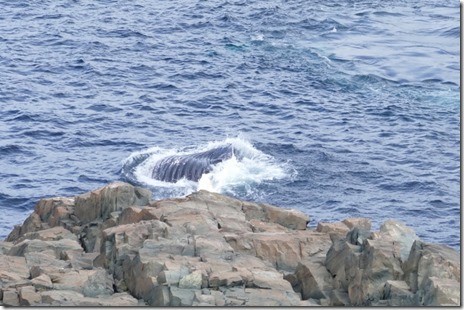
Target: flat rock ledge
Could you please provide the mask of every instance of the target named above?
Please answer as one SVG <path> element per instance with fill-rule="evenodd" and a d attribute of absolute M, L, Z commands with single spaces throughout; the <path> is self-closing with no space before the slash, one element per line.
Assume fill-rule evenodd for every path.
<path fill-rule="evenodd" d="M 39 200 L 33 213 L 22 224 L 15 227 L 5 241 L 0 241 L 0 299 L 3 306 L 429 306 L 460 305 L 460 254 L 450 247 L 420 241 L 412 229 L 397 221 L 388 220 L 375 232 L 371 231 L 371 221 L 364 218 L 350 218 L 337 223 L 319 223 L 316 229 L 307 229 L 309 217 L 299 211 L 280 208 L 266 204 L 243 201 L 207 191 L 196 192 L 186 197 L 151 201 L 151 191 L 120 182 L 115 182 L 91 192 L 70 198 L 51 198 Z"/>

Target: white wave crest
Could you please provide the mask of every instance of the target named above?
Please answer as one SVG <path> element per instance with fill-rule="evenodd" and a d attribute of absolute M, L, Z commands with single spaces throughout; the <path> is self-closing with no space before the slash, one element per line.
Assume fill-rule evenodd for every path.
<path fill-rule="evenodd" d="M 219 193 L 243 191 L 250 192 L 257 184 L 266 181 L 285 178 L 288 174 L 286 164 L 277 162 L 273 157 L 257 149 L 248 141 L 242 137 L 236 137 L 232 138 L 227 138 L 221 141 L 212 141 L 207 144 L 182 150 L 176 149 L 165 149 L 158 147 L 154 147 L 144 150 L 132 153 L 125 161 L 124 166 L 130 166 L 133 181 L 152 187 L 157 188 L 169 189 L 170 195 L 185 195 L 197 190 L 203 189 Z M 210 173 L 204 174 L 198 182 L 182 179 L 175 183 L 170 183 L 156 180 L 151 177 L 154 166 L 161 159 L 167 156 L 176 155 L 186 155 L 201 152 L 231 144 L 240 156 L 233 156 L 229 159 L 215 165 Z M 137 162 L 137 158 L 144 158 L 142 162 Z"/>

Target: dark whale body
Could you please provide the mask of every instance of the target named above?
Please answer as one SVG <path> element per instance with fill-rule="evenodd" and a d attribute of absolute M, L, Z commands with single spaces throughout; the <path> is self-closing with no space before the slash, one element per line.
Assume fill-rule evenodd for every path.
<path fill-rule="evenodd" d="M 152 177 L 157 180 L 174 183 L 183 178 L 193 181 L 198 181 L 204 173 L 208 173 L 212 170 L 214 165 L 231 158 L 235 154 L 233 146 L 229 144 L 229 145 L 219 147 L 203 152 L 184 155 L 175 155 L 166 157 L 158 161 L 155 165 L 153 170 Z"/>

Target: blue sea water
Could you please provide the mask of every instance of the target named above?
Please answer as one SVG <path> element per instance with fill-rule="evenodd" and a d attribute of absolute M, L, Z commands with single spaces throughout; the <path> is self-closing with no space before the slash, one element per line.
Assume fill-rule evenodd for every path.
<path fill-rule="evenodd" d="M 457 1 L 381 0 L 341 1 L 328 0 L 304 1 L 191 0 L 183 1 L 54 0 L 0 1 L 0 212 L 0 237 L 4 238 L 15 224 L 22 223 L 40 198 L 56 196 L 74 196 L 119 179 L 150 188 L 156 198 L 185 195 L 200 188 L 214 190 L 243 199 L 266 202 L 283 207 L 298 209 L 310 215 L 312 228 L 320 221 L 338 221 L 348 217 L 370 217 L 376 229 L 388 218 L 400 219 L 414 229 L 423 240 L 443 243 L 460 250 L 460 156 L 459 5 Z M 151 180 L 149 171 L 156 159 L 171 154 L 181 154 L 209 148 L 229 142 L 248 154 L 246 160 L 225 162 L 198 183 L 185 181 L 171 184 Z"/>

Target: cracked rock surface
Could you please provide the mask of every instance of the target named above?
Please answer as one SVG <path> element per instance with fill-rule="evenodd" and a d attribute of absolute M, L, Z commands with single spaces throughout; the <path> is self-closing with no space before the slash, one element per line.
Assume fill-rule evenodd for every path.
<path fill-rule="evenodd" d="M 1 304 L 7 306 L 318 306 L 422 306 L 460 305 L 460 258 L 456 251 L 444 245 L 425 243 L 418 238 L 412 229 L 398 221 L 387 220 L 376 233 L 371 230 L 370 219 L 350 218 L 338 223 L 321 223 L 313 230 L 306 228 L 310 218 L 301 212 L 260 203 L 249 202 L 206 191 L 198 191 L 186 197 L 151 201 L 151 191 L 120 182 L 115 182 L 91 192 L 74 197 L 59 197 L 43 199 L 38 202 L 32 214 L 22 224 L 15 227 L 5 241 L 0 241 L 0 292 Z"/>

